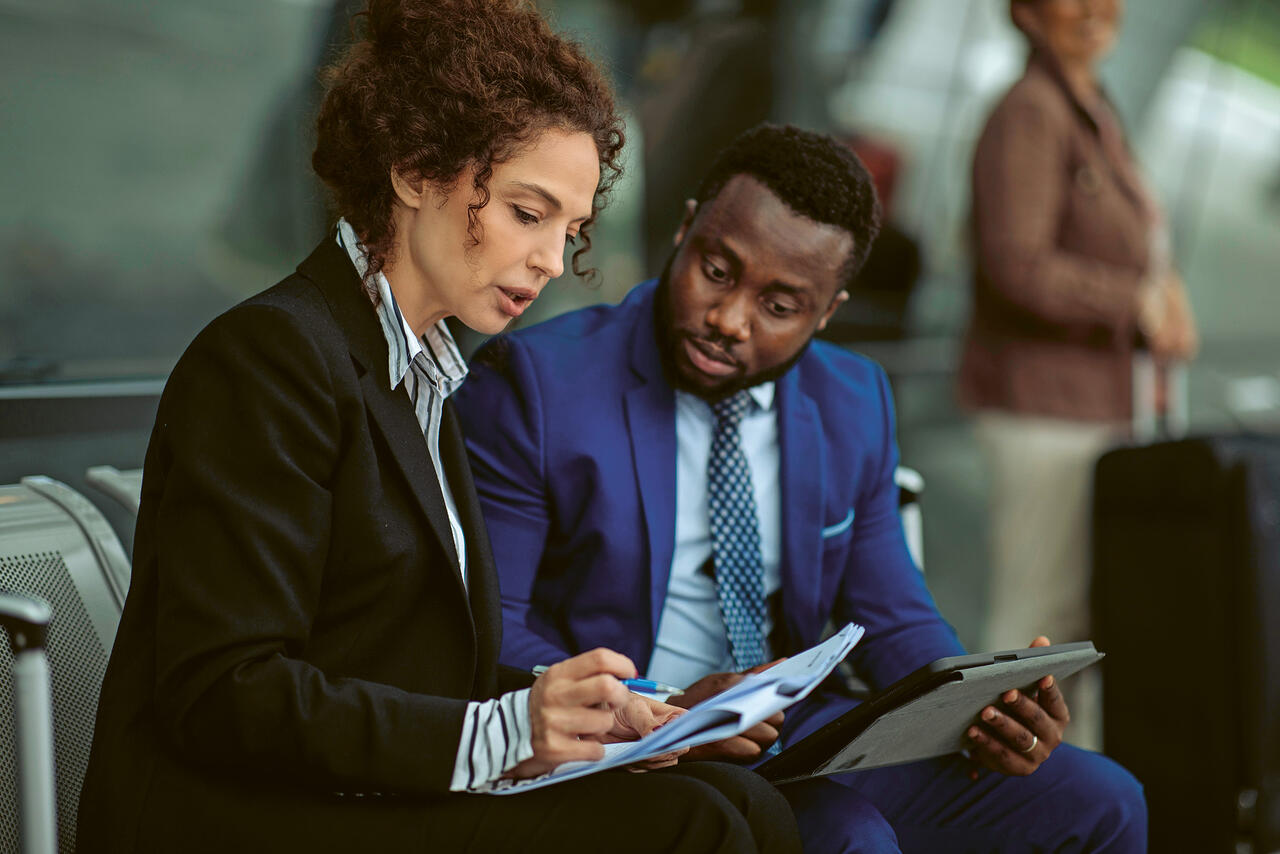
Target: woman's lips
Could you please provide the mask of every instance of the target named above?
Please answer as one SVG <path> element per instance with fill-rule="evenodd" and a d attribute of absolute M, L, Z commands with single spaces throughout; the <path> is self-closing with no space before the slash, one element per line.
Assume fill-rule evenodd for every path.
<path fill-rule="evenodd" d="M 711 376 L 722 377 L 732 375 L 738 371 L 738 365 L 731 361 L 724 361 L 730 358 L 725 354 L 721 354 L 709 345 L 697 343 L 697 339 L 685 338 L 683 342 L 687 356 L 695 368 L 701 372 Z M 703 347 L 708 348 L 705 352 Z"/>
<path fill-rule="evenodd" d="M 500 295 L 500 308 L 504 313 L 513 318 L 519 317 L 538 295 L 534 292 L 522 289 L 510 289 L 499 286 L 498 290 Z"/>

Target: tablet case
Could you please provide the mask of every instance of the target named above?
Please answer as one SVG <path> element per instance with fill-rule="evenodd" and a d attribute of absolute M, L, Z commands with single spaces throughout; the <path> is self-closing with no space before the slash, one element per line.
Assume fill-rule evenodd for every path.
<path fill-rule="evenodd" d="M 1011 688 L 1028 688 L 1050 673 L 1060 680 L 1103 658 L 1090 641 L 994 653 L 944 658 L 923 667 L 788 748 L 756 769 L 771 782 L 780 783 L 849 771 L 905 763 L 962 751 L 966 745 L 964 734 L 982 709 Z"/>

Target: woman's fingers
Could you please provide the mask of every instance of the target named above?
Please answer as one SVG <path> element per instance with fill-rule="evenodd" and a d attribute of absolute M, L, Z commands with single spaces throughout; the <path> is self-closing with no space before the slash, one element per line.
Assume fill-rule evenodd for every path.
<path fill-rule="evenodd" d="M 599 739 L 615 727 L 614 709 L 625 707 L 631 695 L 618 679 L 636 675 L 634 664 L 624 656 L 610 650 L 599 648 L 553 665 L 535 681 L 529 700 L 534 758 L 540 764 L 554 766 L 566 761 L 601 758 L 604 748 Z"/>
<path fill-rule="evenodd" d="M 612 650 L 601 647 L 578 655 L 550 667 L 544 675 L 549 675 L 555 672 L 573 679 L 580 679 L 598 674 L 608 673 L 619 679 L 634 678 L 637 674 L 636 668 L 629 658 Z"/>
<path fill-rule="evenodd" d="M 567 677 L 553 678 L 544 691 L 545 702 L 558 706 L 574 707 L 583 706 L 604 706 L 610 708 L 617 708 L 628 704 L 630 693 L 615 676 L 608 674 L 598 674 L 577 679 Z M 543 678 L 553 675 L 548 671 Z"/>

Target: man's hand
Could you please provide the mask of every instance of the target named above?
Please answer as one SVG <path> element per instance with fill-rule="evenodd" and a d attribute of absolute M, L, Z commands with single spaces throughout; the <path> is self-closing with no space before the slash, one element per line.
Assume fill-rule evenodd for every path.
<path fill-rule="evenodd" d="M 777 740 L 784 720 L 784 714 L 780 711 L 736 736 L 723 740 L 692 748 L 687 755 L 686 760 L 714 760 L 744 763 L 759 759 L 765 750 Z M 684 694 L 671 700 L 672 704 L 688 708 L 703 700 L 720 693 L 741 681 L 745 675 L 763 671 L 786 659 L 782 658 L 751 668 L 741 673 L 714 673 L 702 678 L 687 688 Z"/>
<path fill-rule="evenodd" d="M 1037 685 L 1031 696 L 1015 690 L 1005 693 L 998 704 L 985 707 L 979 714 L 979 722 L 968 730 L 972 758 L 989 769 L 1013 776 L 1025 776 L 1035 771 L 1062 741 L 1062 734 L 1070 718 L 1067 705 L 1053 677 L 1047 675 Z M 1029 645 L 1033 648 L 1050 645 L 1047 637 L 1039 636 Z M 971 776 L 976 779 L 976 769 Z"/>
<path fill-rule="evenodd" d="M 575 760 L 597 760 L 603 756 L 602 738 L 618 727 L 616 712 L 629 704 L 633 695 L 618 679 L 636 677 L 637 672 L 633 663 L 625 656 L 607 649 L 598 648 L 552 666 L 534 682 L 529 699 L 533 756 L 514 767 L 506 776 L 520 779 L 545 773 L 565 762 Z"/>

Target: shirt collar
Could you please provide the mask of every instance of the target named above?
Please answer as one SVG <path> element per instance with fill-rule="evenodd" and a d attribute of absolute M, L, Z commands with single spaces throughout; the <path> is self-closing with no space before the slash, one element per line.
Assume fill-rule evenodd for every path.
<path fill-rule="evenodd" d="M 776 385 L 774 381 L 769 381 L 759 384 L 748 389 L 748 393 L 751 395 L 760 411 L 771 411 L 774 402 Z"/>
<path fill-rule="evenodd" d="M 415 335 L 400 311 L 387 279 L 380 270 L 376 275 L 375 282 L 379 299 L 376 310 L 388 347 L 388 373 L 392 390 L 401 384 L 412 365 L 417 364 L 435 390 L 445 398 L 456 391 L 468 374 L 468 368 L 443 320 L 428 328 L 421 338 Z M 343 217 L 337 223 L 337 242 L 346 250 L 362 281 L 368 268 L 367 256 L 351 225 Z"/>
<path fill-rule="evenodd" d="M 756 412 L 768 412 L 773 409 L 776 393 L 776 381 L 767 381 L 746 389 L 755 405 L 747 414 L 749 416 Z M 700 397 L 684 391 L 676 391 L 677 399 L 686 399 L 699 411 L 708 417 L 714 418 L 710 405 Z"/>
<path fill-rule="evenodd" d="M 1028 56 L 1027 63 L 1028 70 L 1043 73 L 1062 93 L 1078 117 L 1096 134 L 1099 129 L 1099 122 L 1094 110 L 1100 108 L 1108 108 L 1114 113 L 1114 107 L 1101 81 L 1098 82 L 1099 107 L 1091 108 L 1082 102 L 1069 84 L 1060 64 L 1057 59 L 1046 51 L 1034 46 Z"/>

